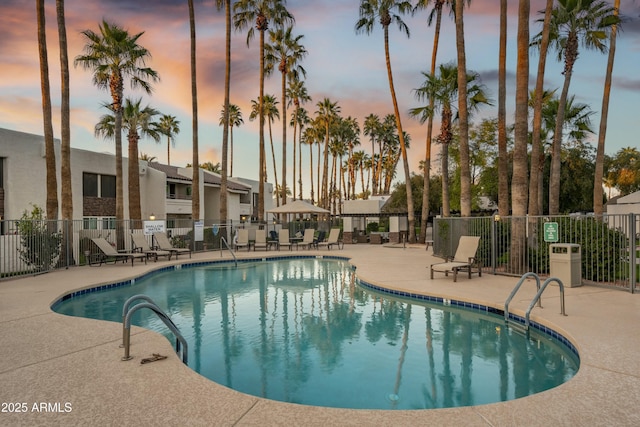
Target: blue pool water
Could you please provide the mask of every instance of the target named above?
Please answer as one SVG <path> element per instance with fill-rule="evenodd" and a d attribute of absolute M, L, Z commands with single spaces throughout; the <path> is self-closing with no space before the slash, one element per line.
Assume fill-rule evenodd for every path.
<path fill-rule="evenodd" d="M 156 273 L 127 286 L 75 296 L 55 305 L 55 311 L 65 314 L 120 322 L 124 300 L 135 294 L 149 295 L 169 315 L 189 342 L 189 367 L 211 380 L 244 393 L 281 401 L 328 407 L 382 409 L 425 409 L 477 405 L 509 400 L 537 393 L 562 384 L 576 374 L 579 363 L 577 356 L 564 345 L 544 334 L 534 332 L 527 338 L 508 329 L 502 317 L 485 312 L 393 296 L 358 285 L 355 271 L 345 261 L 304 258 L 239 264 L 238 268 L 228 264 L 217 264 Z M 148 310 L 140 310 L 133 317 L 133 323 L 171 336 L 162 322 Z M 131 352 L 138 358 L 148 356 Z"/>

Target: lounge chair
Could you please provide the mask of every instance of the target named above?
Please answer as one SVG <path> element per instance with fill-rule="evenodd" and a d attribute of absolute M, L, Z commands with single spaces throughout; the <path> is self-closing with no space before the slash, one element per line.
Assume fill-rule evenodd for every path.
<path fill-rule="evenodd" d="M 315 242 L 314 237 L 315 233 L 315 229 L 311 228 L 307 228 L 309 229 L 306 229 L 303 236 L 303 240 L 299 243 L 299 246 L 306 246 L 307 250 L 311 248 L 311 246 L 315 246 Z"/>
<path fill-rule="evenodd" d="M 189 257 L 191 258 L 191 249 L 187 248 L 179 248 L 173 247 L 165 233 L 159 232 L 153 234 L 153 236 L 159 249 L 171 252 L 171 253 L 176 255 L 176 259 L 178 258 L 179 254 L 184 253 L 189 253 Z"/>
<path fill-rule="evenodd" d="M 313 244 L 317 250 L 318 247 L 318 243 L 324 241 L 326 236 L 326 232 L 324 230 L 320 230 L 318 233 L 317 239 L 316 237 L 314 240 Z"/>
<path fill-rule="evenodd" d="M 476 269 L 479 276 L 482 274 L 480 265 L 478 264 L 476 256 L 479 244 L 480 237 L 476 236 L 461 236 L 459 242 L 456 252 L 453 258 L 445 262 L 433 264 L 430 267 L 430 276 L 432 280 L 434 271 L 444 272 L 447 277 L 449 272 L 453 272 L 453 276 L 454 282 L 456 282 L 458 271 L 467 269 L 469 280 L 474 268 Z"/>
<path fill-rule="evenodd" d="M 343 248 L 343 241 L 339 238 L 340 234 L 340 228 L 332 228 L 326 241 L 318 242 L 317 247 L 326 246 L 328 250 L 334 245 L 338 246 L 339 250 Z"/>
<path fill-rule="evenodd" d="M 106 263 L 109 258 L 116 260 L 122 260 L 126 261 L 131 260 L 132 268 L 135 260 L 135 259 L 139 259 L 144 260 L 146 265 L 147 260 L 147 256 L 142 253 L 118 252 L 108 241 L 101 237 L 97 238 L 93 238 L 91 239 L 99 249 L 102 253 L 99 259 L 99 264 Z"/>
<path fill-rule="evenodd" d="M 172 252 L 158 249 L 152 249 L 149 244 L 145 235 L 132 233 L 131 236 L 135 251 L 145 254 L 148 257 L 146 258 L 153 257 L 156 262 L 159 256 L 166 256 L 169 261 L 171 258 Z"/>
<path fill-rule="evenodd" d="M 289 230 L 287 229 L 282 229 L 279 234 L 278 247 L 279 250 L 282 246 L 288 247 L 291 250 L 293 244 L 292 243 L 289 238 Z"/>
<path fill-rule="evenodd" d="M 234 245 L 236 252 L 237 252 L 239 248 L 242 248 L 247 247 L 248 252 L 250 250 L 251 246 L 249 239 L 249 230 L 247 229 L 237 229 L 237 240 L 235 240 Z"/>
<path fill-rule="evenodd" d="M 261 249 L 268 250 L 269 246 L 267 242 L 266 235 L 266 230 L 260 230 L 260 229 L 255 231 L 255 241 L 253 245 L 254 251 L 257 249 Z"/>

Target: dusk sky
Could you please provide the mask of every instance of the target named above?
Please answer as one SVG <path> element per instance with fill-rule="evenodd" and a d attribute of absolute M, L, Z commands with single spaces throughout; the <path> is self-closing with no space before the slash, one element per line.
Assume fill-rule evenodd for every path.
<path fill-rule="evenodd" d="M 80 32 L 86 29 L 97 31 L 102 18 L 124 27 L 132 34 L 144 31 L 139 43 L 151 51 L 152 57 L 148 64 L 159 73 L 161 80 L 150 97 L 125 87 L 125 96 L 137 98 L 166 114 L 177 115 L 181 130 L 172 149 L 171 165 L 182 166 L 191 161 L 191 106 L 188 9 L 186 0 L 65 0 L 71 74 L 71 147 L 103 152 L 114 152 L 113 142 L 94 138 L 93 127 L 105 111 L 100 104 L 110 100 L 109 93 L 93 87 L 91 72 L 73 66 L 73 59 L 82 52 L 85 42 Z M 301 41 L 309 53 L 302 65 L 307 71 L 306 85 L 313 101 L 303 106 L 312 114 L 317 110 L 316 103 L 327 97 L 339 103 L 342 115 L 356 117 L 361 127 L 367 114 L 374 113 L 383 116 L 393 112 L 384 59 L 382 31 L 379 27 L 370 35 L 355 33 L 359 2 L 355 0 L 291 0 L 286 5 L 296 20 L 293 34 L 305 36 Z M 43 135 L 36 23 L 35 1 L 2 0 L 0 11 L 0 127 Z M 222 130 L 218 123 L 223 102 L 224 76 L 224 12 L 215 10 L 212 0 L 196 1 L 200 160 L 220 162 Z M 612 154 L 623 147 L 638 146 L 638 104 L 640 100 L 640 2 L 623 0 L 621 11 L 626 21 L 618 37 L 609 115 L 606 152 Z M 405 18 L 411 32 L 409 39 L 395 27 L 390 27 L 390 44 L 393 73 L 404 128 L 411 136 L 410 169 L 418 174 L 418 162 L 424 158 L 425 127 L 406 113 L 409 109 L 420 105 L 412 93 L 424 81 L 421 71 L 429 71 L 434 29 L 427 26 L 427 11 Z M 247 49 L 245 32 L 232 32 L 232 65 L 231 102 L 240 106 L 245 122 L 240 128 L 234 128 L 234 175 L 258 179 L 258 121 L 249 121 L 251 100 L 258 97 L 258 38 L 254 39 Z M 499 2 L 495 0 L 474 0 L 465 13 L 467 68 L 479 72 L 495 103 L 472 118 L 476 121 L 497 116 L 497 94 L 499 19 Z M 588 103 L 593 111 L 592 128 L 598 130 L 607 55 L 581 48 L 569 90 L 578 102 Z M 55 137 L 59 138 L 60 79 L 55 1 L 47 0 L 47 35 Z M 515 91 L 517 0 L 510 0 L 507 69 L 508 122 L 512 122 Z M 455 62 L 455 30 L 452 18 L 445 11 L 438 55 L 438 63 Z M 547 61 L 546 87 L 562 89 L 562 66 L 553 51 Z M 139 150 L 167 163 L 165 138 L 159 145 L 151 140 L 140 140 Z M 538 34 L 544 0 L 531 0 L 531 36 Z M 280 98 L 280 73 L 276 72 L 266 82 L 265 92 Z M 281 122 L 275 121 L 273 132 L 280 180 Z M 308 197 L 308 148 L 303 146 L 304 197 Z M 538 54 L 531 52 L 530 88 L 534 88 Z M 370 153 L 370 142 L 363 134 L 360 139 L 363 149 Z M 268 179 L 273 182 L 269 150 Z M 292 187 L 291 168 L 289 164 L 288 186 Z M 293 152 L 290 148 L 287 159 L 291 162 Z M 401 167 L 397 176 L 403 180 Z M 435 133 L 440 128 L 436 120 Z"/>

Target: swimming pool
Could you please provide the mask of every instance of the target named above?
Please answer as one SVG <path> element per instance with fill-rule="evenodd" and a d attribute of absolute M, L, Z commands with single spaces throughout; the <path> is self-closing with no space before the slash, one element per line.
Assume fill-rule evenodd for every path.
<path fill-rule="evenodd" d="M 105 292 L 90 292 L 68 298 L 53 307 L 58 313 L 109 320 L 121 321 L 122 303 L 135 293 L 148 295 L 169 314 L 189 343 L 189 367 L 218 383 L 246 393 L 271 399 L 320 406 L 379 409 L 424 409 L 485 404 L 518 398 L 549 389 L 569 380 L 577 372 L 579 361 L 573 351 L 545 334 L 531 332 L 530 340 L 506 328 L 501 317 L 491 313 L 384 294 L 359 285 L 354 271 L 345 260 L 329 260 L 310 257 L 267 262 L 240 263 L 237 269 L 231 264 L 212 264 L 155 273 Z M 164 333 L 166 328 L 150 311 L 142 310 L 134 315 L 133 323 Z"/>

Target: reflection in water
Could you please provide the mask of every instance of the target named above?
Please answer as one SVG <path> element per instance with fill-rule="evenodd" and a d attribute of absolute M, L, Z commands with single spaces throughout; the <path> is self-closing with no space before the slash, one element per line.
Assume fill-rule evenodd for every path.
<path fill-rule="evenodd" d="M 147 294 L 166 310 L 189 342 L 189 360 L 192 368 L 216 382 L 243 392 L 271 399 L 322 406 L 391 409 L 417 409 L 475 405 L 514 399 L 551 388 L 571 378 L 577 370 L 577 361 L 570 353 L 545 337 L 533 335 L 531 339 L 512 333 L 500 318 L 462 309 L 396 298 L 366 290 L 357 285 L 355 271 L 344 262 L 310 258 L 241 265 L 237 268 L 222 266 L 186 269 L 157 275 L 136 282 L 135 286 L 73 298 L 57 307 L 60 313 L 119 321 L 123 302 L 133 294 Z M 132 323 L 166 333 L 164 325 L 148 312 L 141 310 L 134 315 Z"/>

